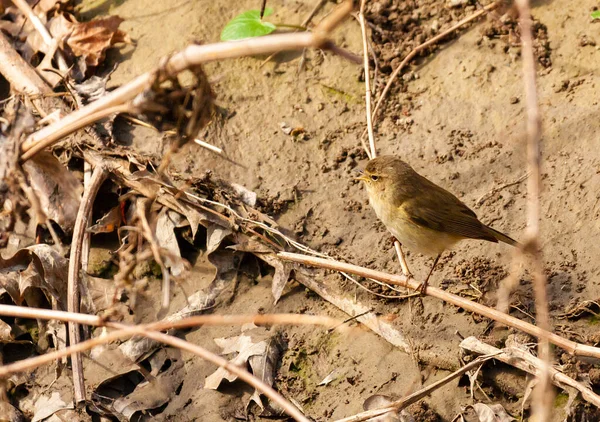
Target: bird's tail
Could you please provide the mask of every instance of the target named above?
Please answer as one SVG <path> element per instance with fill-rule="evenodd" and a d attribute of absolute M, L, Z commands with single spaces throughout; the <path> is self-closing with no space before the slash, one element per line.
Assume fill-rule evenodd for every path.
<path fill-rule="evenodd" d="M 520 245 L 519 243 L 510 237 L 488 226 L 486 226 L 487 230 L 488 230 L 490 235 L 494 237 L 497 241 L 500 241 L 508 244 L 512 246 L 519 247 Z"/>

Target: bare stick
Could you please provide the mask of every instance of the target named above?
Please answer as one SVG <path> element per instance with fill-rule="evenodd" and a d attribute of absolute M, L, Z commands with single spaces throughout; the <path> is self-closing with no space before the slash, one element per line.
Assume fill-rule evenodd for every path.
<path fill-rule="evenodd" d="M 527 143 L 528 181 L 527 227 L 525 247 L 526 251 L 531 253 L 533 268 L 533 280 L 536 308 L 536 322 L 544 331 L 538 336 L 539 346 L 539 354 L 543 363 L 538 375 L 539 380 L 534 391 L 536 399 L 534 403 L 534 416 L 537 420 L 544 421 L 549 419 L 553 396 L 550 386 L 549 372 L 551 357 L 549 342 L 544 333 L 549 331 L 550 327 L 549 323 L 546 281 L 541 257 L 539 224 L 540 218 L 540 185 L 541 179 L 540 164 L 541 158 L 540 153 L 541 121 L 537 98 L 536 85 L 535 59 L 533 49 L 533 38 L 531 26 L 531 15 L 529 5 L 529 0 L 517 0 L 516 4 L 519 11 L 519 20 L 521 32 L 523 68 L 523 77 L 526 101 L 528 139 Z"/>
<path fill-rule="evenodd" d="M 550 342 L 563 349 L 573 355 L 600 358 L 600 348 L 578 343 L 562 337 L 499 311 L 428 285 L 424 293 L 428 295 L 442 300 L 446 302 L 510 326 L 537 337 L 546 336 Z M 281 252 L 276 255 L 284 260 L 296 262 L 317 267 L 350 273 L 379 280 L 390 284 L 394 284 L 418 290 L 422 284 L 417 281 L 402 275 L 395 275 L 329 259 L 325 259 L 294 253 Z"/>
<path fill-rule="evenodd" d="M 93 172 L 89 188 L 85 192 L 81 201 L 74 227 L 69 262 L 67 288 L 67 308 L 69 312 L 79 312 L 80 306 L 80 297 L 79 290 L 82 250 L 82 246 L 85 234 L 89 221 L 88 221 L 96 195 L 101 185 L 107 176 L 107 172 L 100 166 L 96 166 Z M 72 367 L 74 387 L 74 393 L 76 404 L 85 400 L 85 390 L 82 359 L 80 355 L 75 355 L 72 361 Z M 68 327 L 69 335 L 69 345 L 75 345 L 81 341 L 79 325 L 74 323 L 69 323 Z"/>
<path fill-rule="evenodd" d="M 61 71 L 66 72 L 70 69 L 67 64 L 61 51 L 57 47 L 57 40 L 53 38 L 45 26 L 34 12 L 29 4 L 24 0 L 12 0 L 13 4 L 29 19 L 34 27 L 41 36 L 45 44 L 49 47 L 49 51 L 55 51 L 57 62 Z"/>
<path fill-rule="evenodd" d="M 320 48 L 327 45 L 329 34 L 352 11 L 352 0 L 346 0 L 316 26 L 313 32 L 285 34 L 279 34 L 232 42 L 201 45 L 191 45 L 163 61 L 160 71 L 147 72 L 115 90 L 98 100 L 75 111 L 59 121 L 44 128 L 29 136 L 22 145 L 23 159 L 29 158 L 33 155 L 25 155 L 30 150 L 39 151 L 51 145 L 70 133 L 85 126 L 80 122 L 85 122 L 90 115 L 102 115 L 102 111 L 108 108 L 124 105 L 132 100 L 139 94 L 151 86 L 159 73 L 164 78 L 174 75 L 191 67 L 214 61 L 256 55 L 267 54 L 282 50 L 300 50 L 311 47 Z M 64 130 L 69 127 L 69 131 Z"/>
<path fill-rule="evenodd" d="M 373 128 L 371 108 L 371 94 L 370 75 L 367 38 L 366 23 L 364 15 L 364 11 L 366 0 L 361 0 L 360 10 L 358 16 L 362 34 L 363 54 L 365 81 L 365 91 L 366 113 L 367 129 L 368 133 L 370 150 L 365 150 L 370 160 L 376 157 L 376 152 L 375 141 L 373 132 Z"/>
<path fill-rule="evenodd" d="M 436 43 L 466 24 L 478 18 L 484 14 L 498 7 L 501 2 L 495 2 L 486 6 L 472 15 L 462 20 L 447 30 L 418 46 L 411 51 L 391 74 L 385 87 L 378 99 L 373 114 L 373 118 L 376 119 L 378 111 L 379 111 L 381 104 L 386 97 L 391 86 L 399 73 L 406 65 L 409 62 L 420 52 L 426 48 Z"/>
<path fill-rule="evenodd" d="M 469 351 L 479 354 L 494 354 L 494 358 L 524 371 L 533 375 L 538 376 L 545 365 L 542 360 L 534 356 L 526 350 L 516 347 L 508 347 L 501 350 L 478 340 L 476 337 L 468 337 L 461 342 L 460 347 Z M 579 391 L 584 399 L 589 402 L 600 408 L 600 396 L 595 393 L 588 387 L 561 372 L 554 367 L 550 367 L 549 372 L 552 383 L 560 388 L 567 390 L 569 387 L 574 388 Z"/>
<path fill-rule="evenodd" d="M 465 365 L 442 379 L 431 384 L 422 389 L 394 402 L 383 408 L 366 411 L 349 417 L 337 420 L 336 422 L 357 422 L 364 421 L 381 416 L 387 413 L 392 412 L 396 413 L 412 404 L 417 402 L 448 383 L 454 379 L 460 377 L 465 373 L 480 366 L 494 356 L 483 356 Z"/>

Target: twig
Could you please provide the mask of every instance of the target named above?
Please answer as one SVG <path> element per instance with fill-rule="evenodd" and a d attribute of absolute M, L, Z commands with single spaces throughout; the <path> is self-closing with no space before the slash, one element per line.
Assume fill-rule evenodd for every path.
<path fill-rule="evenodd" d="M 352 11 L 352 0 L 346 0 L 329 15 L 320 22 L 313 32 L 272 35 L 233 42 L 199 45 L 191 45 L 167 59 L 159 70 L 148 72 L 139 76 L 130 82 L 118 88 L 96 101 L 69 114 L 59 121 L 44 128 L 29 136 L 22 145 L 23 159 L 27 159 L 37 152 L 53 144 L 65 136 L 87 125 L 91 115 L 102 116 L 102 111 L 108 108 L 123 106 L 132 100 L 139 94 L 150 87 L 159 74 L 162 79 L 176 74 L 190 67 L 214 61 L 239 57 L 266 54 L 281 50 L 300 50 L 311 47 L 320 48 L 327 45 L 329 34 Z"/>
<path fill-rule="evenodd" d="M 540 246 L 540 187 L 541 179 L 540 164 L 541 158 L 540 154 L 541 120 L 537 98 L 535 60 L 533 48 L 533 38 L 529 0 L 517 0 L 516 4 L 519 11 L 519 20 L 521 32 L 523 71 L 523 77 L 526 101 L 528 141 L 527 142 L 528 184 L 527 224 L 525 250 L 530 253 L 533 267 L 533 280 L 536 308 L 536 320 L 542 331 L 538 336 L 539 346 L 539 355 L 543 363 L 538 375 L 538 382 L 534 391 L 534 418 L 541 421 L 549 420 L 553 397 L 549 376 L 551 357 L 549 341 L 545 334 L 550 330 L 547 294 L 547 282 L 543 267 Z"/>
<path fill-rule="evenodd" d="M 400 72 L 406 65 L 409 62 L 420 52 L 431 45 L 436 43 L 461 27 L 474 20 L 486 13 L 496 8 L 500 5 L 501 1 L 496 1 L 486 6 L 472 15 L 462 20 L 450 28 L 438 35 L 416 47 L 410 52 L 393 72 L 390 76 L 384 89 L 378 99 L 373 114 L 373 119 L 376 120 L 378 112 L 383 101 L 386 97 L 395 79 Z"/>
<path fill-rule="evenodd" d="M 80 306 L 80 297 L 79 290 L 82 250 L 82 246 L 84 238 L 89 221 L 88 221 L 96 195 L 101 185 L 108 175 L 102 166 L 96 166 L 93 172 L 89 188 L 84 193 L 78 212 L 74 226 L 69 262 L 67 288 L 67 308 L 69 312 L 79 312 Z M 77 404 L 85 400 L 85 390 L 82 359 L 80 355 L 75 355 L 72 361 L 72 368 L 74 387 L 74 397 Z M 69 335 L 69 344 L 74 345 L 80 342 L 81 338 L 80 334 L 79 325 L 74 323 L 69 323 L 68 327 Z"/>
<path fill-rule="evenodd" d="M 53 38 L 45 26 L 34 12 L 29 4 L 24 0 L 12 0 L 13 4 L 19 9 L 32 24 L 41 36 L 45 44 L 49 47 L 49 51 L 55 51 L 57 62 L 60 70 L 64 72 L 68 72 L 69 68 L 61 51 L 57 47 L 57 40 Z"/>
<path fill-rule="evenodd" d="M 501 350 L 478 340 L 476 337 L 468 337 L 461 342 L 460 347 L 466 350 L 479 354 L 495 354 L 494 358 L 536 376 L 540 373 L 544 365 L 543 361 L 525 350 L 517 347 L 508 347 Z M 561 372 L 553 367 L 549 367 L 549 374 L 553 384 L 563 389 L 574 388 L 579 391 L 584 399 L 589 402 L 600 408 L 600 396 L 595 393 L 588 387 Z"/>
<path fill-rule="evenodd" d="M 467 364 L 442 379 L 431 384 L 422 389 L 394 402 L 383 408 L 366 411 L 349 417 L 337 420 L 336 422 L 357 422 L 364 421 L 392 412 L 396 413 L 403 409 L 427 396 L 437 389 L 445 385 L 454 379 L 461 376 L 465 373 L 480 366 L 495 356 L 482 356 Z"/>
<path fill-rule="evenodd" d="M 369 58 L 366 27 L 364 11 L 366 0 L 361 0 L 360 10 L 358 16 L 361 29 L 363 48 L 363 53 L 365 84 L 365 92 L 366 114 L 367 128 L 369 140 L 369 148 L 366 152 L 369 158 L 372 159 L 376 157 L 376 152 L 375 141 L 373 132 L 373 128 L 371 108 L 371 90 L 370 79 Z"/>
<path fill-rule="evenodd" d="M 194 142 L 202 147 L 207 149 L 220 155 L 222 155 L 224 151 L 220 148 L 199 139 L 195 139 Z"/>
<path fill-rule="evenodd" d="M 600 348 L 578 343 L 562 337 L 499 311 L 431 286 L 428 286 L 424 293 L 459 307 L 518 329 L 536 337 L 545 336 L 550 342 L 563 349 L 572 355 L 600 358 Z M 408 287 L 416 291 L 422 284 L 411 278 L 401 275 L 394 275 L 329 259 L 325 259 L 294 253 L 281 252 L 276 255 L 281 259 L 332 270 L 341 271 L 379 280 L 388 283 Z"/>
<path fill-rule="evenodd" d="M 511 182 L 506 183 L 502 185 L 495 187 L 488 192 L 481 196 L 476 202 L 476 206 L 481 206 L 486 200 L 494 195 L 499 192 L 507 188 L 518 184 L 525 180 L 529 176 L 529 172 L 524 174 L 517 179 Z"/>
<path fill-rule="evenodd" d="M 260 19 L 262 20 L 265 11 L 267 0 L 262 0 L 261 4 L 260 13 Z"/>

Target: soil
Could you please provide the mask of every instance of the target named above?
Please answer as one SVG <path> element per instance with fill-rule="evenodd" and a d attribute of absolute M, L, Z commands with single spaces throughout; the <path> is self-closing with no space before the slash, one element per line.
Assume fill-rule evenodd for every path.
<path fill-rule="evenodd" d="M 255 57 L 209 64 L 205 69 L 226 118 L 206 131 L 205 140 L 223 149 L 227 159 L 189 143 L 174 158 L 171 171 L 201 177 L 208 172 L 257 192 L 261 209 L 310 247 L 356 264 L 390 272 L 400 272 L 390 237 L 368 204 L 365 190 L 352 176 L 368 161 L 359 141 L 365 127 L 363 68 L 329 53 L 307 51 L 305 68 L 299 69 L 299 54 L 278 54 L 271 60 Z M 477 213 L 483 222 L 517 239 L 523 239 L 526 226 L 526 181 L 496 189 L 519 179 L 526 173 L 526 124 L 518 28 L 514 12 L 509 7 L 492 13 L 448 38 L 446 42 L 421 53 L 398 79 L 376 125 L 378 154 L 397 154 L 422 174 L 454 193 Z M 592 0 L 534 2 L 538 88 L 543 124 L 542 248 L 548 287 L 552 326 L 565 337 L 598 345 L 597 318 L 585 312 L 575 318 L 564 315 L 576 304 L 600 298 L 600 222 L 600 151 L 597 137 L 600 90 L 600 55 L 594 41 L 600 28 L 588 15 L 598 4 Z M 334 273 L 322 280 L 334 291 L 362 303 L 393 322 L 414 347 L 410 355 L 365 328 L 349 337 L 310 327 L 274 327 L 286 343 L 274 386 L 316 421 L 332 420 L 363 411 L 363 402 L 375 393 L 399 398 L 439 379 L 460 366 L 460 338 L 474 335 L 500 347 L 513 330 L 490 326 L 490 321 L 428 297 L 399 300 L 377 298 Z M 126 19 L 121 26 L 137 44 L 109 52 L 109 62 L 118 64 L 109 84 L 113 88 L 156 66 L 159 60 L 193 42 L 216 43 L 225 23 L 240 12 L 257 7 L 255 0 L 158 2 L 146 0 L 127 0 L 93 8 L 85 18 L 115 14 Z M 377 67 L 375 91 L 380 92 L 392 70 L 411 49 L 479 9 L 478 1 L 370 0 L 367 12 Z M 495 307 L 498 288 L 509 272 L 513 251 L 506 245 L 467 240 L 443 256 L 429 283 Z M 239 382 L 220 391 L 202 389 L 205 377 L 214 372 L 215 366 L 184 353 L 185 376 L 181 387 L 155 420 L 211 422 L 238 418 L 245 413 L 240 397 L 245 387 Z M 257 276 L 241 275 L 231 301 L 218 305 L 218 314 L 300 312 L 346 319 L 348 315 L 292 280 L 275 306 L 271 293 L 272 274 Z M 407 410 L 418 421 L 450 421 L 473 402 L 468 380 L 458 378 Z M 501 376 L 490 364 L 474 402 L 499 403 L 515 416 L 519 416 L 526 383 L 524 374 L 507 370 Z M 119 120 L 115 139 L 148 156 L 161 157 L 169 147 L 154 131 Z M 530 323 L 535 312 L 530 275 L 525 271 L 511 297 L 511 314 Z M 172 310 L 185 305 L 185 294 L 208 286 L 213 275 L 205 258 L 197 260 L 190 276 L 174 294 Z M 271 22 L 301 23 L 316 1 L 276 0 L 268 2 L 275 10 Z M 185 336 L 188 340 L 220 354 L 213 338 L 239 336 L 240 327 L 204 327 Z M 556 359 L 574 374 L 587 373 L 596 392 L 600 394 L 600 366 L 579 362 L 555 348 Z M 336 43 L 352 52 L 361 53 L 360 27 L 355 19 L 348 19 L 335 34 Z M 408 252 L 409 265 L 418 281 L 426 276 L 432 259 Z M 150 294 L 139 299 L 149 309 L 135 319 L 152 319 L 160 303 Z M 572 420 L 594 420 L 598 412 L 579 404 Z M 564 393 L 556 397 L 553 421 L 566 420 Z M 328 385 L 318 384 L 335 369 L 338 376 Z M 282 127 L 301 128 L 302 137 L 289 135 Z M 315 19 L 320 20 L 334 5 L 329 1 Z M 396 293 L 367 283 L 368 287 L 385 294 Z M 161 283 L 157 279 L 148 289 L 158 292 Z M 42 387 L 54 379 L 49 376 L 38 381 Z"/>

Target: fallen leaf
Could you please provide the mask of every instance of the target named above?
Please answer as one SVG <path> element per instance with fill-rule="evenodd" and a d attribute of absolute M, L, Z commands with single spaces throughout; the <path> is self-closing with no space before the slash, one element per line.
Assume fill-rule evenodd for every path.
<path fill-rule="evenodd" d="M 97 19 L 87 22 L 74 24 L 73 30 L 71 34 L 67 39 L 67 43 L 71 48 L 75 56 L 83 56 L 88 66 L 97 66 L 103 61 L 106 49 L 118 43 L 131 43 L 130 38 L 122 31 L 118 29 L 119 25 L 123 22 L 123 19 L 114 15 L 108 17 Z"/>
<path fill-rule="evenodd" d="M 56 301 L 59 309 L 66 309 L 66 284 L 68 265 L 67 260 L 51 247 L 45 244 L 38 244 L 18 251 L 13 257 L 5 260 L 0 257 L 0 286 L 4 288 L 15 304 L 20 305 L 25 302 L 30 306 L 38 306 L 38 303 L 31 303 L 35 298 L 31 290 L 41 290 L 46 296 L 48 302 Z"/>
<path fill-rule="evenodd" d="M 38 398 L 34 404 L 35 409 L 35 413 L 30 422 L 37 422 L 45 420 L 53 415 L 60 410 L 67 409 L 72 409 L 73 405 L 71 404 L 67 406 L 67 402 L 63 401 L 58 391 L 53 391 L 50 397 L 42 395 Z"/>
<path fill-rule="evenodd" d="M 317 386 L 325 386 L 329 384 L 340 377 L 341 375 L 339 369 L 336 368 L 327 375 L 322 381 L 317 384 Z"/>
<path fill-rule="evenodd" d="M 415 422 L 415 420 L 411 414 L 405 409 L 404 409 L 398 413 L 398 412 L 391 411 L 382 415 L 381 416 L 367 419 L 370 422 Z M 363 410 L 373 410 L 386 407 L 393 403 L 394 401 L 392 397 L 377 394 L 367 398 L 363 404 Z"/>
<path fill-rule="evenodd" d="M 155 233 L 159 245 L 170 253 L 164 258 L 165 264 L 171 271 L 172 275 L 177 276 L 181 275 L 185 269 L 185 264 L 182 258 L 175 232 L 175 228 L 179 225 L 183 217 L 179 214 L 169 210 L 167 208 L 163 207 L 159 213 L 156 223 Z"/>
<path fill-rule="evenodd" d="M 215 224 L 212 224 L 207 227 L 207 236 L 206 234 L 207 242 L 207 249 L 206 254 L 209 255 L 218 249 L 221 243 L 226 237 L 232 233 L 231 229 L 225 228 Z"/>
<path fill-rule="evenodd" d="M 46 152 L 36 154 L 31 160 L 24 162 L 23 167 L 29 179 L 32 188 L 39 199 L 42 211 L 46 214 L 47 218 L 58 224 L 65 233 L 71 233 L 75 222 L 82 194 L 82 187 L 80 181 L 51 154 Z"/>
<path fill-rule="evenodd" d="M 488 405 L 481 403 L 477 403 L 471 406 L 475 411 L 479 419 L 479 422 L 509 422 L 516 421 L 516 419 L 509 415 L 506 411 L 501 404 L 496 404 Z"/>
<path fill-rule="evenodd" d="M 253 374 L 262 381 L 272 388 L 283 349 L 283 340 L 280 335 L 277 334 L 267 340 L 266 349 L 264 353 L 250 356 L 249 363 Z M 246 401 L 245 406 L 247 410 L 250 401 L 254 401 L 262 410 L 264 408 L 260 397 L 261 393 L 259 390 L 255 389 L 251 397 Z"/>
<path fill-rule="evenodd" d="M 275 272 L 273 276 L 272 287 L 272 294 L 274 298 L 274 304 L 276 304 L 280 298 L 286 285 L 290 275 L 292 267 L 289 263 L 282 261 L 272 254 L 258 254 L 257 257 L 264 261 L 275 269 Z"/>
<path fill-rule="evenodd" d="M 267 342 L 263 340 L 254 343 L 250 335 L 242 335 L 240 336 L 225 338 L 218 338 L 214 340 L 217 345 L 223 349 L 221 354 L 225 355 L 234 353 L 238 354 L 229 362 L 240 367 L 246 365 L 251 356 L 264 354 L 267 350 Z M 207 389 L 217 389 L 224 378 L 231 383 L 237 379 L 237 375 L 230 373 L 223 368 L 218 368 L 215 372 L 206 378 L 204 388 Z"/>

